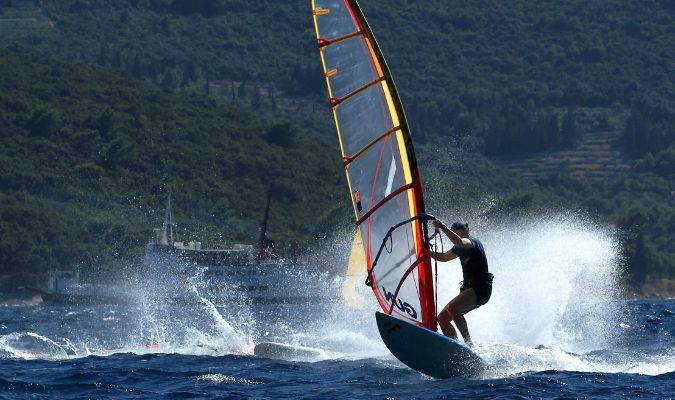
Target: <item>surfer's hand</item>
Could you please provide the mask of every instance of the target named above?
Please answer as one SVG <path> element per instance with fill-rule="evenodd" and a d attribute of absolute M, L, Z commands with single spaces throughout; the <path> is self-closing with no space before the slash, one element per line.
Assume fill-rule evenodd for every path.
<path fill-rule="evenodd" d="M 434 227 L 438 230 L 442 229 L 444 226 L 444 224 L 439 220 L 433 220 L 432 223 Z"/>

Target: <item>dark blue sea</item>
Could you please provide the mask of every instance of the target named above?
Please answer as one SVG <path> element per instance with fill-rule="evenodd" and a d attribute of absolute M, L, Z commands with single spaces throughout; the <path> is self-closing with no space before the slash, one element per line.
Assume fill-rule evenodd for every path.
<path fill-rule="evenodd" d="M 382 398 L 675 398 L 675 300 L 616 300 L 605 302 L 599 309 L 609 317 L 589 318 L 586 310 L 574 316 L 574 306 L 568 304 L 550 327 L 552 335 L 537 336 L 525 323 L 519 335 L 510 335 L 514 327 L 485 325 L 480 319 L 469 320 L 478 352 L 492 367 L 482 375 L 472 379 L 432 379 L 405 367 L 389 354 L 377 335 L 371 310 L 346 311 L 342 305 L 218 305 L 206 300 L 200 304 L 164 306 L 140 300 L 137 304 L 85 306 L 0 306 L 0 399 L 51 399 L 296 398 Z M 320 352 L 305 360 L 276 360 L 253 356 L 253 345 L 268 339 L 318 348 Z M 545 343 L 528 343 L 528 337 Z"/>

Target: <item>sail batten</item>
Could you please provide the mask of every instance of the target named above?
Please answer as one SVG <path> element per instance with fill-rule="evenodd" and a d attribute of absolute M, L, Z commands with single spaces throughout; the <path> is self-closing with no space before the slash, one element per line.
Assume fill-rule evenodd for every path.
<path fill-rule="evenodd" d="M 358 31 L 352 33 L 341 36 L 330 40 L 323 38 L 317 38 L 317 42 L 320 48 L 326 46 L 346 40 L 356 36 L 361 35 L 364 33 L 359 31 Z"/>
<path fill-rule="evenodd" d="M 393 128 L 385 132 L 381 135 L 377 137 L 372 141 L 359 150 L 354 153 L 353 155 L 349 156 L 344 156 L 350 161 L 345 163 L 345 167 L 355 159 L 357 158 L 366 151 L 379 142 L 392 134 L 397 133 L 395 132 L 401 129 L 400 125 Z"/>
<path fill-rule="evenodd" d="M 368 277 L 377 301 L 384 312 L 406 319 L 415 324 L 436 330 L 436 320 L 429 254 L 426 244 L 425 226 L 418 216 L 425 212 L 421 182 L 409 130 L 397 91 L 381 52 L 356 0 L 312 0 L 315 32 L 340 148 L 345 173 L 353 205 L 356 225 L 360 234 Z"/>
<path fill-rule="evenodd" d="M 381 77 L 366 84 L 347 94 L 342 97 L 335 97 L 331 98 L 332 106 L 333 108 L 340 104 L 360 93 L 377 84 L 384 81 L 385 77 Z M 326 72 L 326 77 L 330 77 L 337 74 L 337 70 L 335 69 Z"/>

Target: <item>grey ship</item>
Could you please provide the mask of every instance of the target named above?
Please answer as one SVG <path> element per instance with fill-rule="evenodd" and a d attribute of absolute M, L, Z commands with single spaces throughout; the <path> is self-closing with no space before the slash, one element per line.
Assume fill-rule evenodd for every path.
<path fill-rule="evenodd" d="M 306 263 L 287 261 L 277 257 L 275 243 L 266 236 L 267 222 L 271 197 L 269 194 L 257 250 L 251 244 L 236 244 L 230 248 L 218 249 L 204 249 L 199 241 L 184 242 L 175 240 L 174 225 L 171 207 L 171 197 L 169 193 L 163 227 L 155 230 L 155 239 L 146 245 L 144 263 L 147 276 L 155 282 L 155 286 L 162 287 L 174 303 L 198 301 L 195 297 L 205 295 L 221 304 L 243 303 L 260 304 L 303 304 L 327 302 L 334 298 L 330 293 L 329 277 Z"/>

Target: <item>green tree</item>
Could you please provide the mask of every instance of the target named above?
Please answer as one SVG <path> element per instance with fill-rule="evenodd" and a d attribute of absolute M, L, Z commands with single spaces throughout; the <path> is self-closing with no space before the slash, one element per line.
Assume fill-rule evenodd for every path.
<path fill-rule="evenodd" d="M 31 113 L 26 124 L 27 129 L 34 135 L 39 136 L 51 136 L 59 130 L 61 126 L 60 118 L 57 111 L 51 107 L 39 107 Z"/>
<path fill-rule="evenodd" d="M 296 145 L 298 134 L 298 127 L 287 121 L 277 121 L 269 128 L 265 137 L 268 142 L 284 147 L 292 147 Z"/>

